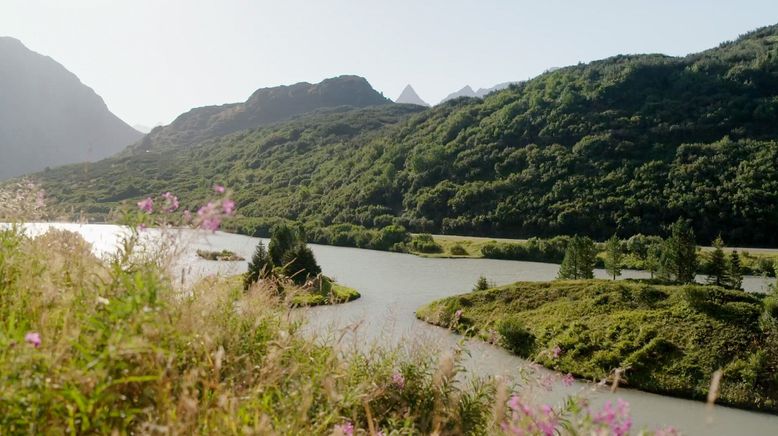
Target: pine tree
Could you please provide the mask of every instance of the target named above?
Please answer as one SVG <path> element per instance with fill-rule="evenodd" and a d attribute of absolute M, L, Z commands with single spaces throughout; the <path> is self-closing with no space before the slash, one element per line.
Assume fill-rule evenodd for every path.
<path fill-rule="evenodd" d="M 672 279 L 681 283 L 690 283 L 694 281 L 698 265 L 694 233 L 692 229 L 685 220 L 680 219 L 671 225 L 671 235 L 664 241 L 660 263 L 660 274 L 663 278 Z"/>
<path fill-rule="evenodd" d="M 728 274 L 729 270 L 725 256 L 723 251 L 724 243 L 720 236 L 713 241 L 714 250 L 708 255 L 708 261 L 706 267 L 708 277 L 707 282 L 719 286 L 726 286 L 728 283 Z"/>
<path fill-rule="evenodd" d="M 248 271 L 244 275 L 244 289 L 248 289 L 252 284 L 265 277 L 272 271 L 273 265 L 264 244 L 260 241 L 257 246 L 248 267 Z"/>
<path fill-rule="evenodd" d="M 298 234 L 292 228 L 285 224 L 278 224 L 271 231 L 271 240 L 268 246 L 268 252 L 272 261 L 275 266 L 284 266 L 284 254 L 291 251 L 300 243 Z"/>
<path fill-rule="evenodd" d="M 488 289 L 492 287 L 490 283 L 487 278 L 483 275 L 481 275 L 475 285 L 473 289 L 473 291 L 479 291 Z"/>
<path fill-rule="evenodd" d="M 593 241 L 587 237 L 581 237 L 576 234 L 569 242 L 565 254 L 558 276 L 561 279 L 589 279 L 593 278 L 593 271 L 596 260 L 596 250 Z"/>
<path fill-rule="evenodd" d="M 728 284 L 730 288 L 737 289 L 742 289 L 742 282 L 743 278 L 741 262 L 737 250 L 733 250 L 730 255 L 729 264 L 729 277 Z"/>
<path fill-rule="evenodd" d="M 660 266 L 660 262 L 663 243 L 661 242 L 656 242 L 649 245 L 647 249 L 647 252 L 644 264 L 645 269 L 650 272 L 650 278 L 653 279 L 655 274 L 659 270 Z"/>
<path fill-rule="evenodd" d="M 624 254 L 621 248 L 621 242 L 615 234 L 606 242 L 605 253 L 605 269 L 613 278 L 614 281 L 617 276 L 621 276 L 621 271 Z"/>

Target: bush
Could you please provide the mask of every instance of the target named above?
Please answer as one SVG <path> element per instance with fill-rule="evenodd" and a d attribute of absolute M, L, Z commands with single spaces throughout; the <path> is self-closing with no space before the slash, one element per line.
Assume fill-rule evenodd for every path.
<path fill-rule="evenodd" d="M 469 254 L 467 250 L 460 244 L 456 244 L 452 245 L 449 249 L 449 251 L 451 255 L 460 256 L 465 256 Z"/>
<path fill-rule="evenodd" d="M 498 331 L 502 337 L 506 347 L 519 356 L 525 358 L 530 356 L 533 352 L 535 341 L 535 336 L 525 328 L 521 320 L 515 317 L 509 317 L 502 320 L 499 324 Z"/>
<path fill-rule="evenodd" d="M 778 298 L 770 296 L 764 300 L 764 312 L 774 320 L 778 321 Z"/>
<path fill-rule="evenodd" d="M 413 237 L 410 243 L 410 247 L 412 251 L 423 253 L 439 253 L 443 251 L 443 248 L 439 244 L 434 241 L 433 237 L 429 234 L 420 234 Z"/>

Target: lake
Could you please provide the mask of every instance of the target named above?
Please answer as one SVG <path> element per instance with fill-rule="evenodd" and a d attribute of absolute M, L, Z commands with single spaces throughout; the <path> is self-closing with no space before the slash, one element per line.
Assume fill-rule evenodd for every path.
<path fill-rule="evenodd" d="M 455 347 L 463 338 L 446 330 L 418 321 L 413 314 L 417 308 L 433 300 L 468 291 L 482 274 L 498 285 L 518 281 L 547 281 L 556 277 L 559 266 L 554 264 L 484 259 L 448 259 L 426 258 L 405 254 L 311 244 L 312 249 L 325 274 L 361 292 L 362 298 L 348 304 L 302 309 L 308 317 L 307 329 L 312 334 L 320 332 L 335 335 L 344 332 L 345 342 L 361 346 L 374 343 L 446 351 Z M 773 435 L 778 431 L 778 416 L 718 406 L 709 409 L 704 403 L 658 395 L 627 389 L 620 389 L 614 394 L 585 383 L 576 383 L 570 388 L 557 383 L 551 392 L 541 390 L 533 394 L 545 401 L 559 401 L 566 395 L 582 391 L 597 404 L 619 397 L 629 401 L 636 428 L 657 428 L 654 424 L 671 425 L 690 435 Z M 228 249 L 250 260 L 256 244 L 262 239 L 220 232 L 213 233 L 193 230 L 175 230 L 168 233 L 182 242 L 173 269 L 185 284 L 209 274 L 231 275 L 245 271 L 247 262 L 217 262 L 201 260 L 195 253 L 197 249 L 217 250 Z M 470 354 L 463 364 L 479 375 L 518 375 L 519 368 L 526 367 L 528 363 L 498 347 L 475 340 L 466 340 L 465 344 Z M 51 226 L 79 232 L 92 244 L 98 254 L 114 252 L 123 229 L 112 225 L 27 224 L 29 234 L 39 234 Z M 772 279 L 746 276 L 743 287 L 752 292 L 764 292 Z M 624 271 L 623 278 L 647 278 L 647 273 L 636 271 Z M 143 232 L 148 239 L 160 237 L 160 231 L 152 229 Z M 605 271 L 597 270 L 596 277 L 607 278 Z"/>

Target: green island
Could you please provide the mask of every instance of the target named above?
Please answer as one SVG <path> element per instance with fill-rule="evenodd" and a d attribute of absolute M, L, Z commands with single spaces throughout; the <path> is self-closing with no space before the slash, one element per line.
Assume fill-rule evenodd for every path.
<path fill-rule="evenodd" d="M 196 252 L 197 256 L 201 258 L 206 260 L 219 261 L 242 261 L 246 259 L 231 251 L 227 250 L 215 251 L 202 250 L 198 249 Z"/>
<path fill-rule="evenodd" d="M 651 392 L 703 400 L 708 393 L 713 372 L 723 369 L 719 402 L 739 407 L 778 412 L 778 298 L 729 290 L 714 286 L 692 285 L 679 286 L 654 284 L 649 281 L 564 280 L 551 282 L 523 282 L 455 296 L 437 301 L 418 309 L 417 317 L 427 322 L 499 344 L 517 354 L 555 370 L 593 381 L 612 380 L 614 369 L 621 369 L 621 385 Z M 559 356 L 554 358 L 554 347 L 559 347 Z"/>

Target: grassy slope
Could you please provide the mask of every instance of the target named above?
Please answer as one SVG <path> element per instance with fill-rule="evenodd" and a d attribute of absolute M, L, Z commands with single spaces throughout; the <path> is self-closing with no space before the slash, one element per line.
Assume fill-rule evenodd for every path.
<path fill-rule="evenodd" d="M 721 395 L 722 402 L 742 407 L 778 412 L 778 380 L 776 376 L 778 365 L 774 321 L 771 336 L 759 327 L 764 304 L 758 297 L 740 292 L 701 286 L 680 287 L 651 285 L 637 282 L 592 280 L 588 281 L 562 281 L 542 283 L 520 283 L 494 289 L 456 296 L 434 302 L 418 310 L 417 317 L 435 325 L 449 326 L 457 310 L 463 310 L 462 318 L 454 328 L 462 332 L 472 327 L 471 332 L 485 338 L 495 338 L 501 322 L 509 318 L 518 319 L 536 338 L 529 356 L 548 367 L 589 379 L 605 379 L 614 368 L 627 368 L 626 377 L 629 386 L 644 390 L 697 399 L 706 398 L 712 372 L 720 368 L 725 370 Z M 563 352 L 558 359 L 552 358 L 547 350 L 559 345 Z"/>

